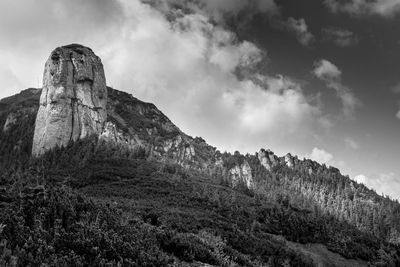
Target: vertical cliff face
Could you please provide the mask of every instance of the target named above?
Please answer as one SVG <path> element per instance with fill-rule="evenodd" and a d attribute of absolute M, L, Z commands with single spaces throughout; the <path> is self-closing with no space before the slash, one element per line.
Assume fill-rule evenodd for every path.
<path fill-rule="evenodd" d="M 106 109 L 107 101 L 107 90 L 103 66 L 99 57 L 97 57 L 91 49 L 80 45 L 74 44 L 57 48 L 52 52 L 45 65 L 43 81 L 43 88 L 40 100 L 40 104 L 35 126 L 35 131 L 32 150 L 32 156 L 38 156 L 50 149 L 57 146 L 66 146 L 70 141 L 74 141 L 92 134 L 100 134 L 106 121 L 107 113 Z"/>
<path fill-rule="evenodd" d="M 230 177 L 232 180 L 232 186 L 235 187 L 240 183 L 242 183 L 249 189 L 254 189 L 255 186 L 250 165 L 247 161 L 243 161 L 245 162 L 240 166 L 236 166 L 229 171 L 230 175 Z"/>

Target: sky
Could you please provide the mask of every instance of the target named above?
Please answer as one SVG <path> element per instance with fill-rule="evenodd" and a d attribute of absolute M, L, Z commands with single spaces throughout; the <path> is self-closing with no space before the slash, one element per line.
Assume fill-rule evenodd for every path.
<path fill-rule="evenodd" d="M 301 158 L 305 157 L 339 168 L 343 174 L 374 189 L 379 193 L 400 199 L 400 28 L 400 0 L 310 0 L 304 1 L 284 0 L 1 0 L 0 8 L 0 99 L 30 87 L 41 87 L 44 65 L 53 48 L 72 43 L 78 43 L 91 47 L 103 61 L 108 86 L 133 94 L 141 100 L 154 103 L 182 130 L 191 136 L 201 136 L 210 144 L 223 151 L 253 153 L 261 148 L 270 149 L 280 156 L 289 152 Z"/>

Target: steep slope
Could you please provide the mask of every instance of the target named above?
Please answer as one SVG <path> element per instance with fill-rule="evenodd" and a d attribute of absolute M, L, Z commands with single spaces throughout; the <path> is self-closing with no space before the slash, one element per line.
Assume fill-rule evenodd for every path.
<path fill-rule="evenodd" d="M 213 163 L 216 148 L 210 146 L 201 138 L 193 138 L 185 134 L 176 126 L 159 110 L 152 104 L 143 102 L 133 97 L 132 95 L 109 88 L 108 92 L 109 96 L 109 101 L 107 106 L 108 116 L 107 123 L 104 131 L 100 137 L 100 140 L 119 146 L 121 150 L 134 150 L 140 148 L 144 149 L 147 155 L 159 160 L 170 161 L 189 167 L 196 168 L 204 168 Z"/>
<path fill-rule="evenodd" d="M 91 136 L 45 153 L 41 158 L 29 160 L 30 148 L 17 153 L 13 147 L 16 143 L 29 145 L 29 140 L 33 138 L 33 121 L 24 125 L 24 115 L 1 134 L 3 162 L 2 184 L 19 206 L 19 195 L 13 195 L 9 188 L 29 191 L 29 184 L 70 184 L 100 205 L 107 205 L 113 210 L 122 210 L 121 220 L 136 218 L 143 228 L 148 224 L 158 230 L 169 229 L 168 242 L 155 239 L 157 249 L 167 258 L 173 255 L 173 262 L 183 261 L 194 266 L 196 261 L 224 266 L 222 258 L 243 266 L 258 266 L 268 262 L 276 262 L 271 266 L 280 266 L 287 262 L 295 266 L 316 265 L 317 258 L 330 254 L 323 251 L 324 247 L 347 258 L 358 259 L 358 264 L 367 264 L 359 259 L 378 265 L 393 266 L 400 257 L 400 248 L 383 241 L 381 236 L 369 234 L 370 230 L 363 224 L 375 216 L 368 208 L 373 207 L 376 212 L 392 212 L 385 220 L 391 219 L 394 226 L 399 225 L 394 216 L 398 203 L 382 197 L 345 177 L 336 169 L 327 167 L 308 160 L 299 160 L 293 156 L 278 157 L 268 150 L 262 150 L 254 155 L 221 153 L 209 146 L 200 138 L 192 138 L 184 134 L 160 111 L 152 104 L 143 102 L 126 93 L 108 88 L 108 118 L 104 130 L 100 136 Z M 5 124 L 9 115 L 17 110 L 25 110 L 28 118 L 35 118 L 39 101 L 39 90 L 29 89 L 18 95 L 1 101 L 1 125 Z M 214 257 L 205 259 L 200 252 L 188 253 L 198 246 L 203 247 L 206 243 L 215 245 L 219 242 L 221 248 L 202 247 Z M 23 212 L 25 220 L 39 220 L 40 213 L 27 213 L 26 206 Z M 320 248 L 311 251 L 305 250 L 300 243 L 321 244 Z M 391 232 L 389 224 L 379 226 L 382 231 Z M 351 216 L 357 216 L 359 225 L 350 223 Z M 8 240 L 10 246 L 22 246 Z M 84 220 L 78 216 L 67 220 Z M 39 199 L 34 205 L 46 204 Z M 283 240 L 289 240 L 299 245 L 292 245 Z M 224 254 L 214 254 L 223 249 Z M 189 149 L 195 152 L 185 154 Z M 32 210 L 47 209 L 36 207 Z M 106 232 L 112 230 L 100 228 Z M 15 166 L 7 165 L 7 161 Z M 48 188 L 45 192 L 53 192 Z M 15 184 L 16 176 L 19 182 Z"/>
<path fill-rule="evenodd" d="M 364 265 L 389 266 L 400 265 L 400 206 L 398 202 L 382 196 L 342 175 L 339 170 L 307 159 L 301 160 L 289 154 L 279 158 L 271 150 L 263 149 L 253 155 L 222 153 L 199 137 L 193 138 L 185 134 L 152 104 L 143 102 L 128 94 L 105 86 L 105 79 L 100 61 L 90 49 L 77 45 L 69 45 L 54 50 L 46 64 L 44 89 L 28 89 L 17 95 L 0 100 L 0 207 L 2 212 L 10 215 L 0 220 L 0 239 L 7 243 L 1 248 L 12 253 L 0 262 L 9 264 L 17 256 L 19 264 L 40 262 L 44 259 L 62 264 L 78 264 L 123 263 L 129 265 L 148 265 L 189 264 L 194 267 L 201 262 L 215 265 L 274 266 L 314 266 L 326 255 L 334 261 Z M 150 243 L 135 244 L 123 237 L 127 232 L 134 239 L 142 237 L 151 228 Z M 137 256 L 145 250 L 149 245 L 158 258 Z M 29 258 L 19 249 L 26 246 L 36 255 Z M 45 240 L 43 247 L 30 246 L 31 240 Z M 62 197 L 65 187 L 75 189 L 68 194 L 70 199 Z M 109 240 L 108 248 L 99 246 L 103 237 Z M 134 257 L 126 251 L 129 246 L 137 249 Z M 81 204 L 93 205 L 82 213 Z M 62 238 L 62 247 L 55 246 L 60 234 Z M 72 257 L 74 261 L 66 263 L 64 257 Z M 54 208 L 48 199 L 53 199 L 58 206 Z M 108 209 L 122 211 L 117 215 Z M 106 218 L 96 220 L 100 213 Z M 118 235 L 116 242 L 112 235 Z M 117 225 L 110 228 L 109 223 Z"/>
<path fill-rule="evenodd" d="M 33 137 L 37 112 L 39 105 L 39 100 L 41 92 L 41 89 L 29 88 L 16 95 L 5 98 L 0 101 L 0 167 L 5 173 L 8 169 L 12 169 L 17 165 L 21 165 L 21 163 L 25 163 L 29 160 L 32 147 Z"/>

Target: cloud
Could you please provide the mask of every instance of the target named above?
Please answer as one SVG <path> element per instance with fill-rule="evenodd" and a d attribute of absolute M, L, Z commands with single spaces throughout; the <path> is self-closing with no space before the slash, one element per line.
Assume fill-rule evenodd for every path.
<path fill-rule="evenodd" d="M 53 48 L 58 46 L 71 43 L 80 43 L 88 45 L 97 50 L 107 44 L 108 40 L 114 37 L 122 23 L 121 19 L 123 12 L 122 7 L 118 1 L 98 0 L 73 0 L 69 1 L 55 0 L 45 0 L 41 1 L 31 0 L 5 0 L 0 2 L 0 34 L 3 38 L 0 44 L 0 53 L 2 90 L 0 92 L 0 98 L 8 96 L 12 89 L 14 93 L 25 88 L 38 86 L 38 80 L 42 80 L 44 64 Z"/>
<path fill-rule="evenodd" d="M 136 1 L 125 8 L 125 16 L 136 18 L 139 22 L 138 26 L 124 25 L 121 30 L 125 33 L 124 38 L 108 42 L 108 52 L 102 56 L 108 70 L 108 80 L 113 81 L 113 86 L 127 90 L 132 87 L 134 95 L 144 100 L 156 103 L 171 119 L 189 133 L 205 137 L 212 144 L 218 144 L 220 148 L 229 150 L 240 149 L 251 152 L 259 148 L 260 144 L 268 142 L 272 144 L 283 143 L 292 135 L 296 135 L 293 140 L 310 136 L 310 132 L 321 128 L 319 104 L 315 97 L 305 95 L 301 85 L 290 78 L 284 76 L 253 74 L 238 79 L 235 72 L 238 68 L 252 68 L 257 64 L 265 60 L 266 53 L 251 42 L 238 40 L 236 34 L 220 26 L 215 25 L 205 14 L 186 14 L 167 20 L 163 12 L 159 12 Z"/>
<path fill-rule="evenodd" d="M 293 33 L 295 34 L 297 39 L 302 45 L 307 46 L 311 45 L 315 40 L 315 38 L 313 34 L 308 30 L 308 27 L 304 19 L 305 18 L 296 19 L 290 16 L 286 23 L 286 27 L 288 31 Z"/>
<path fill-rule="evenodd" d="M 325 0 L 324 3 L 330 10 L 331 12 L 336 13 L 347 13 L 351 15 L 357 16 L 366 15 L 378 15 L 384 17 L 391 18 L 398 14 L 400 10 L 400 2 L 397 0 L 351 0 L 342 2 L 337 0 Z"/>
<path fill-rule="evenodd" d="M 356 182 L 361 183 L 368 187 L 373 189 L 379 194 L 389 195 L 391 197 L 400 200 L 400 179 L 393 173 L 384 173 L 378 175 L 374 177 L 367 176 L 362 174 L 355 176 L 354 179 Z"/>
<path fill-rule="evenodd" d="M 347 147 L 351 148 L 356 150 L 359 149 L 359 146 L 357 142 L 353 139 L 349 137 L 348 137 L 346 138 L 345 139 L 345 143 Z"/>
<path fill-rule="evenodd" d="M 184 131 L 192 135 L 202 136 L 211 144 L 217 145 L 219 149 L 232 151 L 238 149 L 244 152 L 253 152 L 266 143 L 271 147 L 289 147 L 313 138 L 329 124 L 321 112 L 318 96 L 305 94 L 301 83 L 284 75 L 256 73 L 257 65 L 267 62 L 267 52 L 250 42 L 239 39 L 237 35 L 223 24 L 218 24 L 213 16 L 204 5 L 197 5 L 193 0 L 191 11 L 185 12 L 167 5 L 168 11 L 134 0 L 105 1 L 104 6 L 98 6 L 102 1 L 88 0 L 79 8 L 79 0 L 72 0 L 74 4 L 58 0 L 33 1 L 0 1 L 0 9 L 11 15 L 14 8 L 17 19 L 0 17 L 0 35 L 8 37 L 0 45 L 0 60 L 7 63 L 7 69 L 13 73 L 16 79 L 8 79 L 13 75 L 3 74 L 10 83 L 10 88 L 16 92 L 24 88 L 37 85 L 37 80 L 42 78 L 44 63 L 53 49 L 58 46 L 71 43 L 81 43 L 90 47 L 102 58 L 108 84 L 114 88 L 132 93 L 137 98 L 154 103 Z M 269 10 L 271 1 L 257 1 L 258 5 L 267 4 L 260 10 Z M 237 78 L 238 69 L 247 71 L 243 77 Z M 238 14 L 244 10 L 237 6 Z M 1 93 L 4 97 L 12 92 Z"/>
<path fill-rule="evenodd" d="M 99 27 L 104 28 L 103 34 L 107 34 L 107 31 L 110 25 L 118 26 L 123 11 L 121 6 L 118 1 L 98 0 L 89 0 L 85 1 L 79 0 L 64 1 L 60 0 L 44 0 L 40 1 L 32 0 L 14 0 L 5 0 L 0 3 L 1 16 L 0 17 L 0 31 L 3 36 L 8 36 L 2 40 L 0 47 L 9 44 L 21 45 L 21 42 L 37 42 L 39 44 L 48 41 L 64 39 L 70 37 L 76 37 L 80 38 L 84 37 L 86 33 L 91 31 L 95 32 Z M 37 38 L 47 33 L 46 40 Z"/>
<path fill-rule="evenodd" d="M 245 11 L 248 13 L 265 13 L 271 15 L 275 15 L 279 13 L 279 9 L 274 0 L 249 0 L 245 1 L 241 0 L 216 0 L 212 1 L 206 0 L 200 0 L 205 6 L 212 18 L 216 18 L 224 16 L 220 14 L 227 14 L 237 16 L 240 12 Z"/>
<path fill-rule="evenodd" d="M 280 9 L 276 4 L 274 0 L 215 0 L 211 1 L 207 0 L 140 0 L 144 3 L 150 4 L 158 10 L 167 15 L 176 14 L 175 12 L 187 14 L 200 14 L 206 16 L 216 23 L 226 25 L 229 20 L 231 23 L 234 18 L 235 23 L 246 24 L 257 14 L 266 14 L 269 18 L 280 14 Z"/>
<path fill-rule="evenodd" d="M 322 149 L 316 147 L 312 150 L 311 154 L 306 155 L 306 158 L 316 161 L 321 164 L 325 164 L 332 163 L 333 157 L 333 155 L 326 151 Z"/>
<path fill-rule="evenodd" d="M 313 72 L 317 78 L 327 81 L 340 81 L 342 73 L 337 66 L 328 61 L 329 60 L 322 59 L 322 60 L 315 62 Z"/>
<path fill-rule="evenodd" d="M 315 62 L 314 65 L 313 74 L 318 78 L 324 81 L 327 87 L 335 90 L 342 103 L 344 116 L 348 119 L 353 118 L 354 114 L 356 108 L 361 105 L 361 101 L 355 96 L 351 89 L 342 84 L 341 78 L 342 72 L 337 66 L 327 60 L 323 59 Z"/>
<path fill-rule="evenodd" d="M 215 0 L 211 1 L 207 0 L 142 0 L 142 2 L 150 4 L 163 13 L 170 16 L 177 16 L 177 10 L 180 15 L 185 14 L 200 14 L 208 17 L 212 21 L 230 27 L 234 24 L 236 28 L 240 28 L 244 25 L 246 25 L 258 14 L 263 14 L 272 21 L 272 26 L 278 29 L 287 31 L 295 35 L 298 41 L 304 46 L 308 46 L 314 42 L 315 38 L 313 34 L 309 30 L 304 18 L 296 19 L 292 17 L 286 20 L 282 19 L 280 7 L 276 4 L 274 0 Z"/>
<path fill-rule="evenodd" d="M 331 41 L 337 45 L 341 47 L 345 47 L 352 46 L 358 44 L 358 38 L 355 33 L 352 32 L 348 30 L 331 27 L 327 28 L 322 29 L 323 36 L 324 35 L 326 40 Z"/>

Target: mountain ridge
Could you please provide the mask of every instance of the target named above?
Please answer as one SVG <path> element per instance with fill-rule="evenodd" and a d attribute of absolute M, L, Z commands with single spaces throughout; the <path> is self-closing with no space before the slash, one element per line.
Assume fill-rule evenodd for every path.
<path fill-rule="evenodd" d="M 175 177 L 185 177 L 190 173 L 198 171 L 200 176 L 210 176 L 213 182 L 229 187 L 254 197 L 261 195 L 283 207 L 288 212 L 304 216 L 324 214 L 350 222 L 351 216 L 346 220 L 338 207 L 346 207 L 345 203 L 354 212 L 361 209 L 369 214 L 368 207 L 378 212 L 378 208 L 394 204 L 394 209 L 388 211 L 399 210 L 397 203 L 381 197 L 372 191 L 341 175 L 336 168 L 329 168 L 310 160 L 296 160 L 290 161 L 288 157 L 278 157 L 268 150 L 262 150 L 253 155 L 243 155 L 238 152 L 232 154 L 219 152 L 216 148 L 207 145 L 203 139 L 186 136 L 178 128 L 167 127 L 170 131 L 163 132 L 163 124 L 169 125 L 170 120 L 152 104 L 143 102 L 126 93 L 109 88 L 109 105 L 115 105 L 114 112 L 108 119 L 115 130 L 113 137 L 103 135 L 90 137 L 70 144 L 66 147 L 53 149 L 32 162 L 30 155 L 30 149 L 36 112 L 38 107 L 38 90 L 25 91 L 20 95 L 5 99 L 7 104 L 0 100 L 0 107 L 7 106 L 6 110 L 0 108 L 0 125 L 4 124 L 8 114 L 20 109 L 26 111 L 25 115 L 18 115 L 16 123 L 7 130 L 0 133 L 0 150 L 8 152 L 0 159 L 4 168 L 10 170 L 10 176 L 18 171 L 22 165 L 35 166 L 28 169 L 40 169 L 38 175 L 61 181 L 75 177 L 72 184 L 76 184 L 88 195 L 102 202 L 107 198 L 98 193 L 97 187 L 111 178 L 115 182 L 122 178 L 121 183 L 126 179 L 131 179 L 130 164 L 134 168 L 156 161 L 174 182 Z M 347 248 L 352 254 L 330 245 L 329 249 L 351 257 L 368 259 L 369 255 Z M 195 151 L 196 163 L 191 165 L 192 158 L 185 158 L 185 151 L 191 145 Z M 276 234 L 292 235 L 294 231 L 284 232 L 272 222 L 270 231 Z M 370 220 L 367 216 L 356 227 L 367 232 L 374 228 L 365 226 L 365 220 Z M 11 162 L 15 166 L 10 168 L 8 159 L 21 159 L 21 165 Z M 144 144 L 135 142 L 131 148 L 129 139 L 145 140 Z M 390 233 L 393 244 L 397 244 L 396 233 Z M 131 125 L 125 118 L 136 118 L 136 124 Z M 183 134 L 181 143 L 171 142 Z M 301 238 L 291 240 L 303 243 L 308 239 Z M 100 190 L 106 192 L 115 187 L 107 187 Z M 136 158 L 143 158 L 137 166 Z M 144 197 L 139 191 L 135 191 L 138 196 Z M 72 161 L 71 154 L 78 159 Z M 347 195 L 342 201 L 341 194 Z M 172 164 L 180 165 L 181 170 Z M 339 183 L 344 183 L 340 189 Z M 387 239 L 386 234 L 381 237 Z M 90 159 L 94 156 L 99 159 Z M 32 108 L 32 103 L 36 108 Z"/>
<path fill-rule="evenodd" d="M 92 50 L 81 51 L 82 46 L 72 45 L 53 51 L 46 65 L 44 89 L 28 89 L 0 101 L 0 173 L 0 209 L 6 210 L 7 217 L 0 221 L 0 238 L 13 256 L 32 262 L 19 249 L 26 246 L 40 256 L 43 250 L 51 254 L 60 234 L 57 229 L 62 228 L 63 246 L 57 248 L 56 259 L 63 263 L 67 252 L 79 255 L 76 262 L 88 262 L 99 265 L 101 259 L 107 262 L 125 262 L 129 265 L 144 266 L 143 261 L 158 262 L 159 266 L 165 266 L 169 262 L 190 262 L 192 267 L 199 263 L 228 266 L 315 266 L 323 254 L 342 262 L 352 258 L 365 267 L 369 262 L 375 266 L 395 266 L 400 263 L 400 204 L 371 190 L 341 174 L 339 169 L 289 154 L 279 157 L 267 148 L 251 154 L 221 152 L 200 137 L 193 138 L 183 132 L 153 104 L 144 102 L 127 93 L 106 86 L 100 61 L 91 61 L 95 56 Z M 154 232 L 146 246 L 152 247 L 159 258 L 133 256 L 119 248 L 137 246 L 122 237 L 127 233 L 142 240 L 150 227 Z M 111 236 L 117 231 L 121 240 L 108 242 L 115 254 L 110 255 L 105 248 L 100 249 L 97 230 Z M 104 116 L 97 115 L 97 109 L 79 110 L 79 104 L 101 102 Z M 48 247 L 40 250 L 25 244 L 29 243 L 24 236 L 37 240 L 47 240 Z M 57 128 L 37 147 L 36 137 L 39 130 L 46 136 L 46 128 Z M 86 211 L 91 220 L 80 217 L 82 205 L 93 209 Z M 93 93 L 98 82 L 104 90 L 102 98 Z M 98 68 L 101 78 L 96 79 L 92 68 Z M 307 249 L 303 244 L 321 244 Z M 88 232 L 95 231 L 95 237 L 85 236 Z M 141 253 L 145 247 L 139 246 L 136 253 Z M 46 200 L 52 198 L 57 207 Z M 12 228 L 16 220 L 23 222 Z M 0 260 L 9 263 L 10 257 Z M 104 215 L 103 219 L 97 219 L 100 213 Z M 62 227 L 55 222 L 62 220 Z M 103 222 L 101 231 L 98 220 Z M 70 235 L 80 235 L 71 239 Z"/>
<path fill-rule="evenodd" d="M 352 180 L 347 176 L 342 176 L 337 168 L 330 166 L 328 167 L 315 161 L 308 159 L 301 160 L 289 153 L 284 156 L 278 157 L 269 149 L 262 149 L 254 154 L 243 155 L 238 152 L 231 154 L 226 152 L 222 153 L 214 147 L 210 146 L 201 138 L 194 138 L 185 134 L 168 119 L 154 104 L 141 101 L 127 93 L 108 87 L 109 97 L 108 109 L 111 111 L 109 115 L 103 131 L 99 136 L 99 142 L 113 143 L 121 151 L 135 151 L 139 149 L 144 149 L 144 153 L 149 157 L 161 160 L 171 161 L 187 168 L 195 168 L 199 170 L 212 168 L 216 172 L 229 176 L 227 180 L 229 185 L 235 187 L 240 184 L 245 184 L 248 189 L 256 189 L 254 171 L 255 167 L 250 167 L 249 161 L 258 161 L 254 165 L 260 165 L 268 172 L 286 167 L 292 170 L 305 170 L 306 174 L 317 176 L 324 172 L 329 172 L 345 179 L 352 191 L 348 194 L 360 194 L 364 196 L 372 194 L 372 197 L 365 201 L 375 205 L 381 197 L 366 187 Z M 33 97 L 37 96 L 40 89 L 30 89 L 23 91 L 22 98 L 31 92 Z M 132 125 L 130 121 L 126 121 L 123 117 L 132 119 L 136 117 L 136 124 Z M 131 113 L 127 113 L 125 109 L 121 109 L 124 104 Z M 132 101 L 129 105 L 123 101 Z M 4 110 L 0 110 L 0 114 L 4 114 Z M 1 99 L 0 104 L 5 103 Z M 130 125 L 129 128 L 123 125 Z M 142 119 L 137 118 L 142 115 Z"/>

